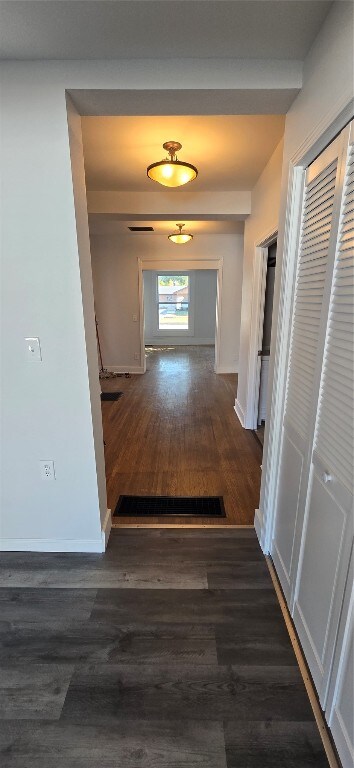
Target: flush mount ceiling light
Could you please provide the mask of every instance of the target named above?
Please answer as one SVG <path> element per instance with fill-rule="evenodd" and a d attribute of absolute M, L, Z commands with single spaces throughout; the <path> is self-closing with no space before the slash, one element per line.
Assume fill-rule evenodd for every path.
<path fill-rule="evenodd" d="M 179 229 L 179 233 L 174 233 L 168 236 L 168 239 L 177 244 L 184 244 L 188 242 L 193 239 L 193 235 L 189 233 L 182 233 L 182 228 L 186 225 L 182 224 L 176 224 L 177 228 Z"/>
<path fill-rule="evenodd" d="M 169 157 L 148 166 L 147 170 L 147 174 L 150 179 L 168 187 L 179 187 L 195 179 L 198 174 L 197 168 L 192 164 L 178 160 L 176 154 L 182 147 L 181 143 L 174 141 L 168 141 L 163 144 L 163 148 L 168 151 Z"/>

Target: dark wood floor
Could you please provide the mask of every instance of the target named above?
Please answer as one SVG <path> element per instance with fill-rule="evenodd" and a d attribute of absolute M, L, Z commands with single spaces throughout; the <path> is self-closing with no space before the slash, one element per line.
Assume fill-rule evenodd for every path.
<path fill-rule="evenodd" d="M 115 402 L 102 402 L 106 463 L 108 505 L 113 511 L 121 494 L 144 495 L 203 495 L 224 496 L 226 519 L 188 519 L 189 523 L 226 525 L 253 524 L 255 511 L 259 502 L 261 447 L 252 433 L 241 428 L 234 410 L 237 376 L 214 374 L 214 347 L 195 347 L 154 348 L 148 352 L 146 374 L 100 382 L 104 391 L 123 390 L 124 396 Z M 172 522 L 186 524 L 186 518 L 149 518 L 150 523 Z M 142 523 L 141 518 L 114 518 L 115 524 Z"/>
<path fill-rule="evenodd" d="M 264 558 L 252 529 L 148 530 L 120 529 L 113 532 L 105 555 L 2 553 L 0 572 L 0 761 L 2 768 L 225 768 L 328 768 L 327 760 Z"/>

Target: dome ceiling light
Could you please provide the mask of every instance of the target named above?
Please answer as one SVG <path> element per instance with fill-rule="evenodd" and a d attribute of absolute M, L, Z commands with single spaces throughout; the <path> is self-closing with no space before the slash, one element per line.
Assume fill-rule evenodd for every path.
<path fill-rule="evenodd" d="M 163 144 L 163 148 L 168 152 L 169 156 L 163 160 L 149 165 L 147 169 L 147 174 L 150 179 L 168 187 L 179 187 L 195 179 L 198 174 L 197 168 L 192 164 L 178 160 L 176 154 L 182 147 L 181 143 L 174 141 L 168 141 Z"/>
<path fill-rule="evenodd" d="M 168 236 L 168 239 L 174 243 L 179 244 L 184 244 L 188 242 L 193 239 L 193 235 L 189 233 L 182 233 L 182 228 L 186 225 L 180 223 L 176 225 L 179 230 L 180 231 L 178 233 L 174 233 Z"/>

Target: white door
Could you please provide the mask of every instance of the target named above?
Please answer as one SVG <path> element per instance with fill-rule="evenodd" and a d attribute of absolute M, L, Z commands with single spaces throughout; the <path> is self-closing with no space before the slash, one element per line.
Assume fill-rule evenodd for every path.
<path fill-rule="evenodd" d="M 341 159 L 348 140 L 348 133 L 338 137 L 307 170 L 304 182 L 304 194 L 295 291 L 285 413 L 283 427 L 280 472 L 275 529 L 271 552 L 286 598 L 291 608 L 293 601 L 308 484 L 310 458 L 312 449 L 325 336 L 325 329 L 334 258 L 335 243 L 338 226 L 341 194 L 343 184 Z"/>
<path fill-rule="evenodd" d="M 295 596 L 294 620 L 322 705 L 325 703 L 353 537 L 353 471 L 354 453 L 353 438 L 354 334 L 353 330 L 354 288 L 354 145 L 353 138 L 349 144 L 331 291 L 314 443 L 311 457 L 308 492 L 303 534 L 303 543 Z"/>
<path fill-rule="evenodd" d="M 351 560 L 343 603 L 343 609 L 339 629 L 326 712 L 326 718 L 329 724 L 339 755 L 343 768 L 353 768 L 354 760 L 354 703 L 353 699 L 354 683 L 354 586 L 353 577 L 354 565 L 352 552 Z"/>

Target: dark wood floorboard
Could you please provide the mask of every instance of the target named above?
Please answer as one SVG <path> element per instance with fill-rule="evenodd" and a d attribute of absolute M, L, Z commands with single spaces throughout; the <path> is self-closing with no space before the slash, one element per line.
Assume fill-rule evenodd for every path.
<path fill-rule="evenodd" d="M 242 429 L 234 411 L 237 382 L 236 374 L 214 374 L 214 347 L 210 346 L 150 348 L 147 359 L 147 370 L 145 374 L 100 381 L 103 391 L 123 390 L 124 396 L 114 402 L 102 402 L 103 429 L 104 433 L 108 504 L 113 513 L 120 495 L 223 496 L 227 518 L 210 518 L 156 517 L 143 518 L 114 517 L 114 525 L 157 523 L 224 525 L 253 524 L 255 510 L 258 506 L 261 470 L 262 451 L 251 432 Z"/>
<path fill-rule="evenodd" d="M 5 553 L 0 568 L 0 764 L 4 768 L 214 768 L 328 768 L 326 756 L 273 586 L 253 529 L 165 530 L 113 530 L 108 549 L 104 555 Z"/>

